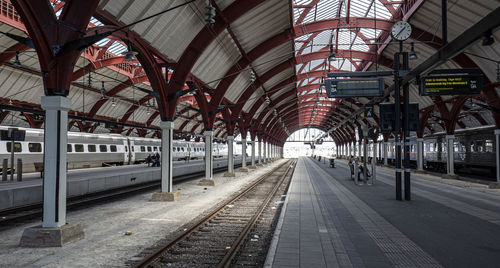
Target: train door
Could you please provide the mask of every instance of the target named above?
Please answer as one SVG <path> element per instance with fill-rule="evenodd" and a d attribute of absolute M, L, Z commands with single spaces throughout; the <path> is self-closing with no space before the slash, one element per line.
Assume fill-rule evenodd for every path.
<path fill-rule="evenodd" d="M 124 150 L 124 159 L 123 164 L 125 165 L 129 165 L 130 163 L 130 154 L 129 149 L 128 140 L 123 140 Z"/>
<path fill-rule="evenodd" d="M 132 164 L 136 163 L 135 162 L 135 149 L 134 151 L 135 142 L 133 140 L 127 139 L 129 147 L 129 162 Z"/>

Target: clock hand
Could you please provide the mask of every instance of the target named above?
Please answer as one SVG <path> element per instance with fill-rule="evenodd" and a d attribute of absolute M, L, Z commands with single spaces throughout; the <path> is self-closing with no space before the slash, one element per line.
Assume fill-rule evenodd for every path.
<path fill-rule="evenodd" d="M 396 35 L 396 37 L 400 37 L 398 36 L 403 32 L 404 28 L 402 28 Z"/>

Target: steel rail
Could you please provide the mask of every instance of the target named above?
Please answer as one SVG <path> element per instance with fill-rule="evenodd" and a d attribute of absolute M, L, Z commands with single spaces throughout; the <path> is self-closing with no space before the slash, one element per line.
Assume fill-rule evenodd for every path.
<path fill-rule="evenodd" d="M 242 197 L 267 178 L 271 174 L 277 171 L 282 165 L 279 166 L 274 168 L 269 172 L 261 176 L 244 190 L 229 200 L 225 201 L 225 202 L 215 209 L 209 214 L 197 222 L 192 226 L 182 233 L 180 234 L 167 244 L 156 250 L 156 251 L 149 255 L 138 263 L 133 266 L 139 268 L 146 267 L 157 259 L 166 251 L 181 241 L 196 230 L 202 225 L 214 218 L 221 211 L 228 205 L 232 203 Z M 286 161 L 285 165 L 291 162 L 290 161 Z"/>

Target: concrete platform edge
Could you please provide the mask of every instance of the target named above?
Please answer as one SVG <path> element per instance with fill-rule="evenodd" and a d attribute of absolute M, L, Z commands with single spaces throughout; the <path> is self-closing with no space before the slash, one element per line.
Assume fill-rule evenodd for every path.
<path fill-rule="evenodd" d="M 279 238 L 283 224 L 286 210 L 288 205 L 289 197 L 288 191 L 287 193 L 284 204 L 283 204 L 282 208 L 275 231 L 273 235 L 266 259 L 266 260 L 263 267 L 267 268 L 271 268 L 273 265 L 274 259 L 276 252 L 279 240 Z M 289 187 L 287 189 L 291 189 L 294 182 L 293 178 L 293 174 L 291 180 Z"/>

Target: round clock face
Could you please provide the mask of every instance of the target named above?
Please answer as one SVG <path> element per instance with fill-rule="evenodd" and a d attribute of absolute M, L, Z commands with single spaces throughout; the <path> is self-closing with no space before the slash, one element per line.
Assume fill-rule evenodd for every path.
<path fill-rule="evenodd" d="M 391 34 L 393 38 L 399 41 L 403 41 L 408 39 L 410 37 L 412 30 L 411 26 L 408 22 L 402 21 L 398 21 L 393 25 L 391 30 Z"/>

